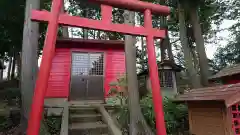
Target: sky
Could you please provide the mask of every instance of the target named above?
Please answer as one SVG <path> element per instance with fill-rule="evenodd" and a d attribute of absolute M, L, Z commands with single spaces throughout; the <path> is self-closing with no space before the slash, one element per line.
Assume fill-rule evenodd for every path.
<path fill-rule="evenodd" d="M 214 56 L 214 54 L 219 46 L 223 46 L 227 44 L 230 34 L 231 33 L 227 30 L 224 30 L 222 31 L 216 34 L 218 35 L 215 36 L 219 37 L 224 38 L 217 43 L 219 44 L 207 44 L 205 45 L 206 49 L 206 53 L 208 58 L 212 59 Z M 225 29 L 231 27 L 235 22 L 231 20 L 224 20 L 222 24 L 220 25 L 220 29 Z"/>

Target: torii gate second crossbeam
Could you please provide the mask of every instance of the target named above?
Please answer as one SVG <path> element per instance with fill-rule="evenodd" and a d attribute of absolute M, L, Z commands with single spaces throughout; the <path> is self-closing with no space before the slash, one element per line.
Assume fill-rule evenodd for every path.
<path fill-rule="evenodd" d="M 36 10 L 32 10 L 31 15 L 31 19 L 34 21 L 41 21 L 48 22 L 48 27 L 44 44 L 41 65 L 39 71 L 34 93 L 31 111 L 28 123 L 27 135 L 38 135 L 40 128 L 40 122 L 42 118 L 43 109 L 44 103 L 44 98 L 46 93 L 49 75 L 51 70 L 52 60 L 54 55 L 57 36 L 58 26 L 61 25 L 72 26 L 92 29 L 115 32 L 118 32 L 126 34 L 135 35 L 146 36 L 147 42 L 147 51 L 152 91 L 153 96 L 153 100 L 156 122 L 157 135 L 166 135 L 166 130 L 165 126 L 161 92 L 160 91 L 160 87 L 158 75 L 158 69 L 156 61 L 156 57 L 154 45 L 154 38 L 165 38 L 165 32 L 166 31 L 152 28 L 152 13 L 163 15 L 167 15 L 170 13 L 170 9 L 166 6 L 157 5 L 151 3 L 133 0 L 89 0 L 92 2 L 96 2 L 100 4 L 106 4 L 101 6 L 102 20 L 93 20 L 85 18 L 70 16 L 66 14 L 61 14 L 61 8 L 63 5 L 62 0 L 53 0 L 52 5 L 51 12 L 45 11 Z M 112 6 L 127 9 L 135 11 L 139 11 L 144 13 L 144 27 L 139 27 L 131 26 L 124 24 L 114 24 L 111 22 L 112 10 Z"/>

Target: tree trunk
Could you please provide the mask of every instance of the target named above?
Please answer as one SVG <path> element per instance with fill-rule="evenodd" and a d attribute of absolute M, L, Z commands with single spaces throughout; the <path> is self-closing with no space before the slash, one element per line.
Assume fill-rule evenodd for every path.
<path fill-rule="evenodd" d="M 149 135 L 153 134 L 151 130 L 148 126 L 145 120 L 141 111 L 139 100 L 139 96 L 138 85 L 136 70 L 136 49 L 135 44 L 136 40 L 133 36 L 127 35 L 125 37 L 125 50 L 126 64 L 127 78 L 128 90 L 129 98 L 128 103 L 130 115 L 129 135 L 135 135 L 144 134 Z M 124 22 L 127 24 L 132 25 L 136 24 L 134 23 L 135 19 L 134 18 L 135 16 L 134 12 L 129 11 L 125 11 L 124 14 Z"/>
<path fill-rule="evenodd" d="M 11 79 L 13 80 L 15 78 L 15 74 L 16 60 L 16 52 L 14 50 L 13 57 L 12 65 L 11 74 Z"/>
<path fill-rule="evenodd" d="M 161 54 L 161 61 L 165 60 L 166 59 L 170 60 L 170 61 L 174 62 L 174 59 L 172 51 L 172 45 L 171 45 L 168 31 L 167 18 L 167 17 L 162 16 L 160 20 L 160 26 L 163 28 L 165 28 L 165 32 L 166 38 L 165 37 L 162 41 L 161 40 L 162 44 L 160 44 Z M 166 5 L 166 0 L 159 0 L 159 3 L 162 5 Z"/>
<path fill-rule="evenodd" d="M 190 7 L 190 13 L 189 11 L 191 22 L 193 27 L 194 35 L 196 43 L 197 50 L 199 58 L 200 71 L 201 77 L 201 82 L 203 86 L 208 86 L 208 78 L 209 74 L 208 72 L 209 68 L 208 61 L 206 54 L 204 43 L 204 39 L 202 33 L 201 27 L 199 21 L 198 15 L 197 12 L 197 8 L 193 7 Z"/>
<path fill-rule="evenodd" d="M 93 39 L 96 39 L 96 30 L 93 30 Z"/>
<path fill-rule="evenodd" d="M 17 78 L 20 79 L 21 75 L 21 57 L 20 52 L 18 52 L 16 57 L 17 69 Z"/>
<path fill-rule="evenodd" d="M 4 65 L 4 60 L 2 59 L 0 59 L 0 64 L 2 68 L 1 70 L 0 68 L 0 81 L 4 80 L 3 79 Z"/>
<path fill-rule="evenodd" d="M 68 27 L 66 26 L 62 26 L 62 33 L 64 38 L 68 38 L 69 36 Z M 65 7 L 63 3 L 63 5 L 61 11 L 63 13 L 65 13 Z M 62 0 L 63 2 L 64 3 L 64 0 Z"/>
<path fill-rule="evenodd" d="M 165 31 L 166 29 L 166 38 L 165 38 L 161 41 L 162 43 L 160 44 L 161 54 L 161 61 L 166 60 L 168 60 L 174 62 L 174 59 L 172 51 L 172 47 L 170 43 L 170 39 L 169 37 L 168 30 L 166 27 Z"/>
<path fill-rule="evenodd" d="M 97 32 L 97 39 L 99 39 L 100 41 L 101 37 L 101 31 L 99 29 Z"/>
<path fill-rule="evenodd" d="M 168 59 L 173 62 L 174 62 L 174 58 L 172 50 L 172 43 L 171 45 L 170 40 L 168 32 L 168 27 L 166 30 L 166 38 L 164 39 L 168 42 L 166 43 L 167 45 L 166 46 L 168 55 Z"/>
<path fill-rule="evenodd" d="M 3 79 L 3 75 L 4 69 L 0 69 L 0 81 L 4 80 Z"/>
<path fill-rule="evenodd" d="M 8 66 L 7 79 L 10 80 L 11 78 L 11 72 L 12 66 L 13 60 L 12 62 L 12 57 L 9 57 L 9 62 Z"/>
<path fill-rule="evenodd" d="M 144 37 L 141 37 L 141 51 L 142 49 L 141 58 L 141 62 L 142 60 L 141 67 L 141 68 L 143 72 L 145 68 L 144 57 L 146 56 L 145 51 L 146 53 L 144 45 Z"/>
<path fill-rule="evenodd" d="M 88 29 L 83 29 L 83 37 L 84 39 L 88 39 Z M 84 13 L 84 17 L 88 18 L 88 8 L 86 7 L 83 12 L 84 12 L 83 15 Z"/>
<path fill-rule="evenodd" d="M 201 87 L 200 81 L 198 77 L 197 73 L 192 63 L 193 63 L 191 56 L 190 48 L 189 48 L 187 35 L 187 31 L 185 23 L 185 13 L 183 8 L 181 4 L 179 2 L 178 6 L 179 14 L 180 30 L 180 38 L 183 49 L 185 63 L 186 69 L 187 67 L 187 72 L 189 76 L 189 80 L 191 81 L 191 84 L 193 88 L 197 88 Z"/>
<path fill-rule="evenodd" d="M 191 48 L 191 52 L 193 59 L 194 65 L 194 67 L 198 73 L 199 70 L 199 66 L 198 55 L 196 53 L 195 48 Z"/>
<path fill-rule="evenodd" d="M 167 36 L 164 40 L 163 38 L 160 44 L 161 60 L 162 61 L 166 60 L 167 55 L 166 50 L 166 40 Z"/>
<path fill-rule="evenodd" d="M 21 98 L 22 102 L 21 111 L 21 133 L 22 135 L 26 134 L 26 133 L 28 118 L 30 112 L 33 94 L 34 92 L 35 84 L 37 76 L 38 68 L 38 50 L 39 30 L 39 26 L 37 22 L 32 22 L 30 18 L 30 13 L 31 9 L 39 9 L 40 7 L 40 0 L 26 0 L 25 17 L 24 27 L 23 34 L 22 53 L 21 74 L 21 85 L 20 83 L 21 89 Z M 44 124 L 41 124 L 40 134 L 44 135 L 48 134 L 45 129 Z"/>

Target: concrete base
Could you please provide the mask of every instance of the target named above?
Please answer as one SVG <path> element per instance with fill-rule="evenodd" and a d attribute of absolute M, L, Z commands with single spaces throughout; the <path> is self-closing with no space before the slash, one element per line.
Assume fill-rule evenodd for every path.
<path fill-rule="evenodd" d="M 52 115 L 57 116 L 61 116 L 63 112 L 64 105 L 68 102 L 67 98 L 47 98 L 46 100 L 45 98 L 45 102 L 44 105 L 45 109 L 47 112 L 47 116 L 51 116 Z"/>
<path fill-rule="evenodd" d="M 47 115 L 50 116 L 52 115 L 57 116 L 62 116 L 61 131 L 60 135 L 68 135 L 68 127 L 69 111 L 69 106 L 68 99 L 66 98 L 47 98 L 46 100 L 45 98 L 44 106 L 47 112 Z"/>

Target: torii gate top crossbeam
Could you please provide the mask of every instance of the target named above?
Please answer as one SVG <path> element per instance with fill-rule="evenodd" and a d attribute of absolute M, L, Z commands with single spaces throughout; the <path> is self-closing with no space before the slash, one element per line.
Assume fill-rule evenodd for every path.
<path fill-rule="evenodd" d="M 147 36 L 150 34 L 157 38 L 165 38 L 165 30 L 161 30 L 152 28 L 148 28 L 131 26 L 126 24 L 115 24 L 111 23 L 112 9 L 111 5 L 112 6 L 120 8 L 123 8 L 131 10 L 144 12 L 148 10 L 152 13 L 163 15 L 165 15 L 169 14 L 170 10 L 170 8 L 166 6 L 158 5 L 146 2 L 139 1 L 133 0 L 90 0 L 90 2 L 96 2 L 101 4 L 102 20 L 94 20 L 80 17 L 72 16 L 65 14 L 59 14 L 59 16 L 58 23 L 62 25 L 78 27 L 85 28 L 100 30 L 113 32 L 117 32 L 127 34 L 134 35 Z M 32 20 L 37 21 L 43 21 L 48 22 L 51 18 L 51 12 L 46 11 L 32 10 L 31 17 Z M 107 4 L 108 5 L 103 5 L 103 4 Z M 81 0 L 76 0 L 79 1 Z"/>
<path fill-rule="evenodd" d="M 125 24 L 117 24 L 109 23 L 104 20 L 94 20 L 80 17 L 67 15 L 68 14 L 60 14 L 59 17 L 58 23 L 62 25 L 77 27 L 93 29 L 98 30 L 100 30 L 112 32 L 116 32 L 133 35 L 147 36 L 148 35 L 151 33 L 154 37 L 159 38 L 164 38 L 165 36 L 165 30 L 154 29 L 154 28 L 147 29 L 141 26 L 138 27 L 132 26 Z M 49 21 L 51 17 L 51 13 L 47 11 L 32 10 L 31 17 L 32 20 L 36 21 L 40 21 L 49 22 Z"/>
<path fill-rule="evenodd" d="M 167 6 L 159 5 L 147 2 L 140 1 L 136 0 L 89 0 L 89 2 L 93 2 L 106 5 L 112 6 L 114 7 L 126 9 L 140 12 L 144 13 L 146 9 L 148 9 L 152 12 L 151 13 L 158 15 L 162 15 L 166 16 L 169 15 L 170 11 L 170 8 Z M 79 0 L 74 0 L 77 1 L 81 1 Z"/>

